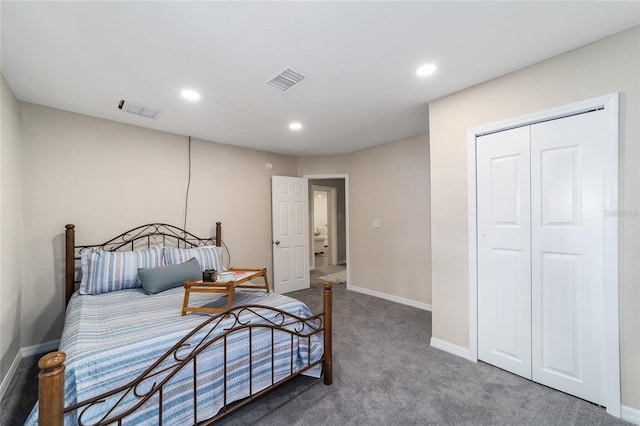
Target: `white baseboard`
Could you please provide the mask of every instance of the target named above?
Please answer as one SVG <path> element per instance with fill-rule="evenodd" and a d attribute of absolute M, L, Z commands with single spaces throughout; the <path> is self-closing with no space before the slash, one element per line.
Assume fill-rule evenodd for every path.
<path fill-rule="evenodd" d="M 22 360 L 21 350 L 18 350 L 16 356 L 10 366 L 10 367 L 2 381 L 0 385 L 0 400 L 3 398 L 6 391 L 19 365 L 21 358 Z"/>
<path fill-rule="evenodd" d="M 473 362 L 477 362 L 477 359 L 472 357 L 468 348 L 464 348 L 442 340 L 432 337 L 430 343 L 431 347 L 445 351 L 452 354 L 466 359 Z"/>
<path fill-rule="evenodd" d="M 621 408 L 621 419 L 637 425 L 640 425 L 640 410 L 630 407 L 622 405 Z"/>
<path fill-rule="evenodd" d="M 414 307 L 420 309 L 428 311 L 432 311 L 432 306 L 428 304 L 388 294 L 377 291 L 364 288 L 356 286 L 348 286 L 348 289 L 357 292 L 369 295 L 383 299 L 402 304 Z"/>
<path fill-rule="evenodd" d="M 56 340 L 41 344 L 27 347 L 21 349 L 22 355 L 23 358 L 39 354 L 45 354 L 43 353 L 54 351 L 58 349 L 60 341 Z"/>

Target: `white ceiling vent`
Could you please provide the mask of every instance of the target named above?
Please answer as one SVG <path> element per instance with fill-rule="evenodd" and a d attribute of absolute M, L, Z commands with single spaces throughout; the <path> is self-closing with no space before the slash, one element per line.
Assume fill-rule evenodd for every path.
<path fill-rule="evenodd" d="M 277 74 L 273 76 L 266 81 L 266 84 L 282 92 L 288 92 L 292 89 L 298 86 L 309 79 L 308 77 L 301 72 L 290 67 L 286 67 Z"/>
<path fill-rule="evenodd" d="M 118 107 L 122 111 L 134 114 L 153 119 L 157 119 L 162 111 L 161 110 L 148 107 L 142 105 L 129 102 L 124 100 L 120 100 Z"/>

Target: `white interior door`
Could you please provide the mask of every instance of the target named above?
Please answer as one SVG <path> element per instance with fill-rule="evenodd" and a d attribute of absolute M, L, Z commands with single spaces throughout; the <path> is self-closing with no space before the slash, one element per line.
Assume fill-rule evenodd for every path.
<path fill-rule="evenodd" d="M 509 130 L 477 138 L 478 344 L 478 358 L 551 387 L 606 406 L 605 365 L 603 245 L 604 211 L 604 156 L 605 124 L 604 111 L 596 111 Z"/>
<path fill-rule="evenodd" d="M 272 204 L 273 266 L 274 286 L 275 292 L 282 293 L 304 289 L 310 287 L 309 257 L 308 190 L 308 183 L 306 178 L 279 176 L 272 176 Z"/>
<path fill-rule="evenodd" d="M 480 137 L 477 142 L 478 260 L 478 357 L 482 360 L 527 378 L 531 379 L 531 292 L 530 249 L 530 187 L 529 130 L 527 126 Z"/>
<path fill-rule="evenodd" d="M 532 307 L 533 380 L 601 405 L 606 405 L 605 379 L 604 326 L 603 232 L 604 218 L 604 159 L 605 112 L 601 110 L 537 124 L 531 126 L 531 178 L 532 208 Z"/>

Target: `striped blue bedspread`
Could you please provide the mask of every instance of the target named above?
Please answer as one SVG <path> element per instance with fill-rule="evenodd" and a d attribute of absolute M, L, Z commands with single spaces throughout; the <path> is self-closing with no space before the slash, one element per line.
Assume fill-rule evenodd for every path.
<path fill-rule="evenodd" d="M 183 288 L 177 288 L 153 295 L 147 295 L 140 289 L 123 290 L 99 295 L 73 295 L 68 306 L 60 348 L 67 356 L 65 376 L 65 406 L 83 401 L 125 384 L 134 379 L 190 331 L 207 319 L 211 315 L 191 313 L 181 317 Z M 322 334 L 310 338 L 293 338 L 287 333 L 272 333 L 266 328 L 252 331 L 251 367 L 249 362 L 247 329 L 227 338 L 227 404 L 249 396 L 248 377 L 251 373 L 253 393 L 289 375 L 291 370 L 296 371 L 320 359 L 323 354 Z M 194 423 L 214 416 L 223 406 L 223 353 L 220 341 L 207 349 L 197 358 L 197 419 L 194 419 L 194 406 L 193 363 L 178 372 L 163 389 L 162 421 L 167 425 Z M 301 317 L 311 317 L 311 311 L 300 301 L 278 294 L 261 291 L 241 290 L 234 294 L 234 306 L 250 304 L 268 305 Z M 159 416 L 157 405 L 158 395 L 154 394 L 149 401 L 133 415 L 123 421 L 123 425 L 158 424 Z M 191 294 L 190 306 L 226 307 L 226 295 L 206 293 Z M 82 419 L 86 425 L 95 422 L 110 408 L 109 403 L 99 404 L 85 413 Z M 143 394 L 165 377 L 165 372 L 140 385 L 136 391 Z M 65 425 L 77 425 L 79 412 L 65 414 Z M 26 423 L 31 426 L 37 424 L 37 403 Z M 135 403 L 130 391 L 124 398 L 123 405 L 130 406 Z M 320 364 L 304 374 L 320 377 Z M 187 349 L 178 352 L 179 357 L 189 353 Z M 160 367 L 167 366 L 175 361 L 171 358 Z M 275 371 L 271 367 L 271 357 L 275 358 Z M 250 319 L 254 323 L 263 321 L 258 317 Z M 293 363 L 290 353 L 292 346 L 294 351 Z M 233 319 L 222 319 L 231 324 Z"/>

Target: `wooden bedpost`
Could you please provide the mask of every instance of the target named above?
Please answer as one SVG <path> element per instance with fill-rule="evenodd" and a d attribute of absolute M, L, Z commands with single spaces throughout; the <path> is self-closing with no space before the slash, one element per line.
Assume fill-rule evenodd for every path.
<path fill-rule="evenodd" d="M 221 222 L 216 222 L 215 244 L 215 246 L 220 247 L 221 245 Z"/>
<path fill-rule="evenodd" d="M 324 374 L 324 385 L 332 385 L 332 284 L 327 281 L 324 285 L 324 320 L 325 324 L 324 337 L 324 360 L 323 364 Z"/>
<path fill-rule="evenodd" d="M 62 352 L 53 352 L 44 356 L 39 360 L 38 365 L 41 370 L 39 374 L 39 400 L 38 423 L 41 426 L 62 426 L 64 418 L 64 375 L 66 354 Z"/>
<path fill-rule="evenodd" d="M 75 265 L 75 227 L 72 223 L 65 226 L 66 229 L 65 233 L 66 237 L 65 250 L 65 281 L 66 303 L 67 305 L 75 289 L 74 281 Z"/>

